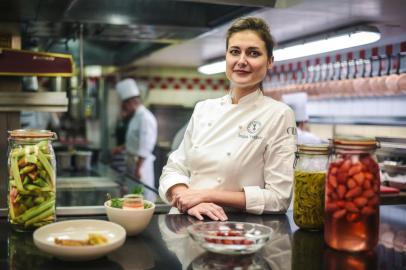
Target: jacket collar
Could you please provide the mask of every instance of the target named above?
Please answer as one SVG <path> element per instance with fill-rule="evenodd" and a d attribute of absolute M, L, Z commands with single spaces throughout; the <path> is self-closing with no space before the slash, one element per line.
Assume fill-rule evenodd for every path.
<path fill-rule="evenodd" d="M 261 90 L 259 89 L 257 89 L 257 90 L 241 98 L 240 99 L 238 103 L 233 105 L 246 104 L 250 104 L 255 103 L 263 97 L 263 94 Z M 228 104 L 232 104 L 232 96 L 233 94 L 231 89 L 228 94 L 224 97 L 224 101 L 228 103 Z"/>

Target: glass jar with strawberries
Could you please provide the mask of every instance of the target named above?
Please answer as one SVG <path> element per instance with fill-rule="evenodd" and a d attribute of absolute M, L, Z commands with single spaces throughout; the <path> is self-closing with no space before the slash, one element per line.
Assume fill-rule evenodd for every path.
<path fill-rule="evenodd" d="M 362 137 L 343 137 L 333 139 L 333 145 L 329 160 L 329 166 L 326 180 L 325 193 L 325 211 L 324 238 L 327 244 L 331 247 L 338 250 L 353 251 L 359 251 L 370 250 L 374 248 L 378 242 L 379 228 L 379 202 L 380 172 L 379 167 L 376 161 L 375 151 L 378 145 L 376 140 Z"/>

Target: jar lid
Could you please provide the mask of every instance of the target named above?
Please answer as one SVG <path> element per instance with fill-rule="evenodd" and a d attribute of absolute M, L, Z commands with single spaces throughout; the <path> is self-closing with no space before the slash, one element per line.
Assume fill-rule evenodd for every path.
<path fill-rule="evenodd" d="M 9 137 L 9 138 L 14 139 L 46 139 L 53 140 L 57 138 L 56 133 L 49 130 L 29 129 L 18 129 L 16 130 L 8 131 Z"/>
<path fill-rule="evenodd" d="M 372 150 L 377 148 L 378 147 L 378 143 L 376 139 L 368 137 L 358 136 L 341 136 L 333 138 L 332 142 L 333 142 L 335 148 L 342 149 L 364 150 Z"/>
<path fill-rule="evenodd" d="M 304 154 L 323 155 L 328 155 L 329 151 L 329 145 L 327 144 L 299 144 L 298 146 L 297 144 L 298 153 L 300 154 Z"/>

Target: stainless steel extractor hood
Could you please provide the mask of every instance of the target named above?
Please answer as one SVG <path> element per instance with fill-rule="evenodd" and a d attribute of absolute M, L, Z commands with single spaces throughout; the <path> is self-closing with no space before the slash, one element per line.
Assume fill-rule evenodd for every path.
<path fill-rule="evenodd" d="M 253 1 L 229 0 L 216 1 L 210 0 L 179 1 L 161 0 L 122 0 L 118 1 L 104 0 L 60 0 L 56 1 L 38 0 L 5 0 L 0 2 L 0 20 L 4 22 L 19 22 L 21 26 L 21 32 L 23 40 L 23 48 L 34 46 L 40 47 L 40 50 L 45 51 L 73 54 L 74 58 L 78 59 L 78 35 L 81 24 L 84 30 L 84 61 L 86 65 L 124 65 L 167 45 L 184 41 L 193 38 L 227 22 L 256 10 L 263 6 L 272 7 L 276 1 L 257 0 Z"/>

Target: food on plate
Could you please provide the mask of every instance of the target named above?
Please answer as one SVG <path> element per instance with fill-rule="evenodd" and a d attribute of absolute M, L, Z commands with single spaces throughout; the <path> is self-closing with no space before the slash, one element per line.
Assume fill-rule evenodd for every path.
<path fill-rule="evenodd" d="M 67 239 L 59 238 L 58 237 L 54 239 L 55 244 L 59 245 L 68 246 L 93 246 L 98 245 L 105 244 L 108 242 L 107 238 L 100 234 L 89 234 L 89 238 L 84 240 Z"/>

